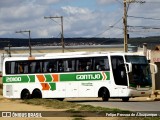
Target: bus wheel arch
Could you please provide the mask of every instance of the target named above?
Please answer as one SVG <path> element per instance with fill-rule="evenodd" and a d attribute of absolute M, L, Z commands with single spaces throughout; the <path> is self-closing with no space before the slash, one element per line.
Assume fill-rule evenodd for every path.
<path fill-rule="evenodd" d="M 21 92 L 21 99 L 28 99 L 32 96 L 31 95 L 28 89 L 23 89 Z"/>
<path fill-rule="evenodd" d="M 104 101 L 108 101 L 110 97 L 110 93 L 108 89 L 105 87 L 101 87 L 98 92 L 98 97 L 102 97 L 103 102 Z"/>
<path fill-rule="evenodd" d="M 37 88 L 33 90 L 32 94 L 32 98 L 42 98 L 42 93 L 40 89 Z"/>

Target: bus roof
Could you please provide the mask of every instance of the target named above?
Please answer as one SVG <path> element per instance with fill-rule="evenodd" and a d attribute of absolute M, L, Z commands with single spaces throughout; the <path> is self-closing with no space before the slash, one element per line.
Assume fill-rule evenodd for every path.
<path fill-rule="evenodd" d="M 27 56 L 23 57 L 19 56 L 21 57 L 6 57 L 5 60 L 10 60 L 8 61 L 15 60 L 30 60 L 45 59 L 49 59 L 56 58 L 54 59 L 61 58 L 67 58 L 82 57 L 86 57 L 99 56 L 114 55 L 123 55 L 121 56 L 126 55 L 137 55 L 144 56 L 141 54 L 136 53 L 132 53 L 116 52 L 68 52 L 64 53 L 48 53 L 44 55 L 40 56 L 30 57 Z"/>

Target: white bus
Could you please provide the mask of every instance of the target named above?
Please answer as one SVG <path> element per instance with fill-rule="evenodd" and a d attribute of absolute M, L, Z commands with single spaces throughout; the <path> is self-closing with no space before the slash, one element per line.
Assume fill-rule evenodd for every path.
<path fill-rule="evenodd" d="M 109 98 L 120 98 L 124 101 L 128 101 L 131 97 L 145 96 L 149 96 L 152 90 L 152 86 L 150 68 L 149 64 L 145 56 L 139 55 L 135 55 L 132 53 L 100 53 L 74 52 L 72 53 L 63 53 L 47 54 L 41 57 L 8 57 L 4 59 L 3 64 L 3 96 L 9 98 L 20 98 L 24 99 L 33 98 L 56 98 L 62 100 L 65 98 L 80 97 L 101 97 L 103 101 L 108 101 Z"/>

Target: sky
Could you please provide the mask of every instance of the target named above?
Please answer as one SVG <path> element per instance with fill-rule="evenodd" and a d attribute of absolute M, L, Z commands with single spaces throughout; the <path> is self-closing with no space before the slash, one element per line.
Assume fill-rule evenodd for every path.
<path fill-rule="evenodd" d="M 45 38 L 60 37 L 61 31 L 61 18 L 45 19 L 43 18 L 48 16 L 56 17 L 63 16 L 63 23 L 64 37 L 67 38 L 82 37 L 86 37 L 93 38 L 91 37 L 110 38 L 123 38 L 123 13 L 124 11 L 123 0 L 0 0 L 0 38 L 28 38 L 28 32 L 20 33 L 16 33 L 16 31 L 26 31 L 31 30 L 31 38 Z M 127 3 L 128 9 L 127 13 L 128 17 L 127 18 L 128 32 L 130 35 L 130 37 L 140 37 L 155 36 L 159 36 L 160 30 L 160 0 L 140 0 L 146 3 L 141 4 L 139 0 L 135 0 L 137 1 L 133 3 Z"/>

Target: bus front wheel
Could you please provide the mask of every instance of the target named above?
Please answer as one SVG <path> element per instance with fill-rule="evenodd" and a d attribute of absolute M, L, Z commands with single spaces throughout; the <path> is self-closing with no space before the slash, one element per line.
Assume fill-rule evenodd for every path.
<path fill-rule="evenodd" d="M 23 91 L 22 89 L 21 95 L 21 99 L 29 99 L 30 98 L 30 94 L 29 90 L 25 89 Z"/>
<path fill-rule="evenodd" d="M 108 101 L 109 99 L 109 92 L 107 88 L 103 88 L 102 93 L 102 100 L 104 101 Z"/>

